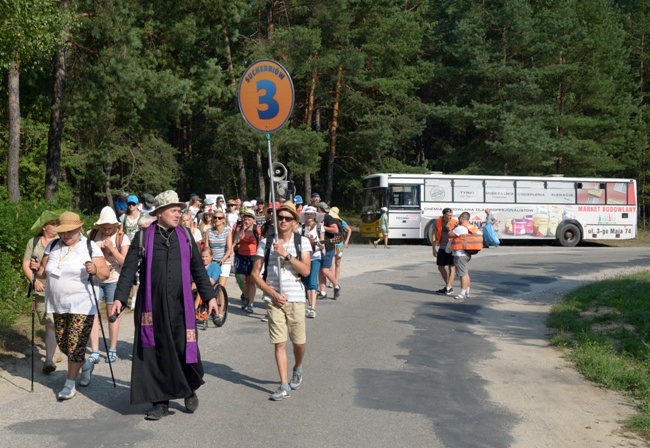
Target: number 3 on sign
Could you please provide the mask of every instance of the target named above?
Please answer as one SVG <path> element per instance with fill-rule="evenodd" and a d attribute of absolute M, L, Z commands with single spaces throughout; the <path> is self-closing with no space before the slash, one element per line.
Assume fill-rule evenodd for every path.
<path fill-rule="evenodd" d="M 258 110 L 258 115 L 261 120 L 270 120 L 277 116 L 279 112 L 279 104 L 274 98 L 276 92 L 276 88 L 274 83 L 268 80 L 261 80 L 257 82 L 257 88 L 258 92 L 264 92 L 264 94 L 259 97 L 259 102 L 261 106 L 266 106 L 266 110 Z"/>
<path fill-rule="evenodd" d="M 257 131 L 265 133 L 275 132 L 285 125 L 292 113 L 294 102 L 294 91 L 291 78 L 285 68 L 275 61 L 269 60 L 259 60 L 250 65 L 243 74 L 239 84 L 238 99 L 240 110 L 245 121 Z"/>

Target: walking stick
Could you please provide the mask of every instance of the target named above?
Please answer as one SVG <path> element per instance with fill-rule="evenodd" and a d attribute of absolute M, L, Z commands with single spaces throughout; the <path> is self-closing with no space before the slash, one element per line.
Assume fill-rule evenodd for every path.
<path fill-rule="evenodd" d="M 107 358 L 109 355 L 109 351 L 105 336 L 105 334 L 101 317 L 99 303 L 97 297 L 92 280 L 93 275 L 89 274 L 88 280 L 91 286 L 93 293 L 95 303 L 97 310 L 97 315 L 100 326 L 101 331 L 104 342 Z M 116 384 L 114 376 L 111 362 L 109 362 L 109 367 L 114 388 L 116 388 Z M 86 263 L 91 263 L 90 261 Z"/>
<path fill-rule="evenodd" d="M 34 373 L 35 367 L 34 363 L 35 351 L 35 300 L 34 293 L 36 276 L 36 272 L 32 269 L 32 280 L 30 284 L 28 292 L 28 296 L 31 300 L 31 327 L 32 332 L 31 337 L 31 386 L 31 392 L 35 391 L 34 390 Z M 37 257 L 32 257 L 33 259 L 37 259 Z"/>

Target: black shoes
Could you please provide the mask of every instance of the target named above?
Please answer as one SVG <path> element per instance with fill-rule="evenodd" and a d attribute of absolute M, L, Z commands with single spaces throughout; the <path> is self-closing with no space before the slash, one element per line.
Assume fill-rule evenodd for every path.
<path fill-rule="evenodd" d="M 340 285 L 336 285 L 338 286 L 334 287 L 334 293 L 333 297 L 335 300 L 339 298 L 340 297 L 340 293 L 341 289 Z"/>
<path fill-rule="evenodd" d="M 199 405 L 199 401 L 198 397 L 194 391 L 192 395 L 184 399 L 184 404 L 188 413 L 194 413 L 198 407 Z"/>
<path fill-rule="evenodd" d="M 153 410 L 147 412 L 145 419 L 152 421 L 157 421 L 168 415 L 168 405 L 162 404 L 154 404 Z"/>

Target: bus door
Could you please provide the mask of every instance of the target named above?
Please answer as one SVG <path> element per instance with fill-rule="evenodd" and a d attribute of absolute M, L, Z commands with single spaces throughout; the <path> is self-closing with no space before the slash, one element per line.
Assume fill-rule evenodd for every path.
<path fill-rule="evenodd" d="M 421 200 L 421 184 L 391 184 L 388 189 L 389 229 L 389 238 L 405 239 L 417 239 L 422 238 L 420 230 Z"/>

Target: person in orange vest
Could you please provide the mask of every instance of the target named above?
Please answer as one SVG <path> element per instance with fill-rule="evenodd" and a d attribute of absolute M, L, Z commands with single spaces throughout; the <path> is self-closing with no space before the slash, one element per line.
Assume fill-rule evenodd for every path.
<path fill-rule="evenodd" d="M 457 225 L 457 221 L 453 217 L 453 212 L 451 208 L 445 208 L 442 212 L 442 216 L 436 220 L 435 227 L 432 239 L 433 256 L 436 257 L 436 264 L 446 286 L 436 292 L 439 294 L 450 295 L 454 292 L 452 286 L 456 271 L 455 272 L 454 260 L 450 248 L 448 248 L 449 236 L 448 238 L 449 231 L 453 230 Z"/>
<path fill-rule="evenodd" d="M 473 234 L 480 234 L 479 230 L 476 226 L 469 224 L 470 214 L 464 211 L 459 217 L 458 225 L 448 233 L 451 244 L 452 253 L 456 272 L 460 279 L 461 285 L 461 293 L 454 297 L 457 301 L 469 298 L 470 294 L 470 278 L 468 268 L 469 262 L 472 256 L 463 249 L 462 235 Z M 479 244 L 482 245 L 482 236 Z"/>

